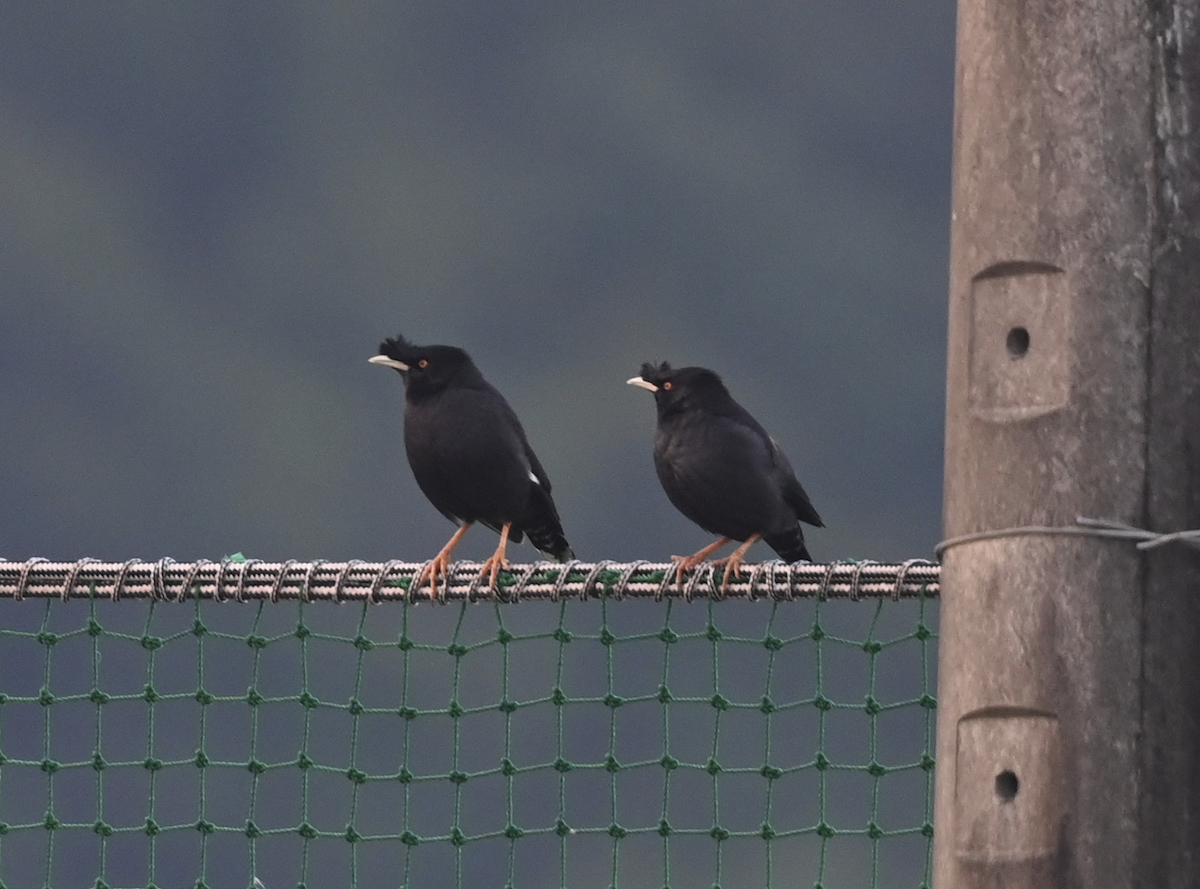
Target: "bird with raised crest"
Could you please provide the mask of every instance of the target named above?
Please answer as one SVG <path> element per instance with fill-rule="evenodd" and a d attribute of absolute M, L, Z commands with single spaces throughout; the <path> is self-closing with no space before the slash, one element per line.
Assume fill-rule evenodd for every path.
<path fill-rule="evenodd" d="M 416 346 L 400 336 L 384 340 L 370 362 L 397 370 L 403 378 L 405 391 L 404 430 L 405 449 L 416 483 L 434 507 L 460 527 L 415 580 L 411 590 L 415 591 L 428 576 L 431 599 L 438 599 L 438 577 L 448 577 L 451 552 L 471 525 L 478 521 L 500 534 L 499 546 L 481 568 L 480 576 L 488 575 L 490 588 L 494 588 L 499 569 L 510 566 L 505 552 L 509 541 L 520 543 L 524 536 L 541 552 L 563 563 L 575 557 L 564 535 L 545 470 L 530 446 L 516 414 L 498 390 L 486 381 L 465 350 L 447 345 Z"/>
<path fill-rule="evenodd" d="M 682 584 L 683 576 L 726 543 L 737 540 L 742 544 L 730 555 L 713 563 L 725 567 L 721 591 L 726 591 L 731 576 L 739 576 L 745 553 L 761 538 L 786 562 L 811 561 L 800 523 L 825 527 L 782 450 L 761 426 L 730 394 L 717 373 L 702 367 L 673 368 L 666 362 L 659 365 L 644 363 L 640 374 L 626 382 L 653 392 L 658 416 L 654 444 L 654 462 L 659 480 L 671 503 L 687 518 L 720 539 L 690 556 L 674 556 L 677 584 Z"/>

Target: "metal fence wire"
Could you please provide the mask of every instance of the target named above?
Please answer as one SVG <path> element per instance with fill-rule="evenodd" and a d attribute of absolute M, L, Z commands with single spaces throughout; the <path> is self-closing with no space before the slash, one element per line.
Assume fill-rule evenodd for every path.
<path fill-rule="evenodd" d="M 720 578 L 704 567 L 679 590 L 671 564 L 514 565 L 493 592 L 479 586 L 477 564 L 456 564 L 444 606 L 408 591 L 420 563 L 256 563 L 235 558 L 214 562 L 0 562 L 0 889 L 32 887 L 462 887 L 929 886 L 931 858 L 938 567 L 928 562 L 752 566 L 720 596 Z"/>

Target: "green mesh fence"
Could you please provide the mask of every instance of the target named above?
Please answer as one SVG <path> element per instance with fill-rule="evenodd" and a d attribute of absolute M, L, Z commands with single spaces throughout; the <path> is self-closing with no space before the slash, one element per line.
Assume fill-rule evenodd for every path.
<path fill-rule="evenodd" d="M 471 565 L 452 577 L 450 605 L 433 605 L 405 596 L 415 565 L 58 565 L 0 562 L 0 887 L 463 887 L 928 886 L 931 865 L 935 683 L 936 566 L 815 565 L 805 572 L 771 569 L 732 586 L 724 602 L 707 574 L 682 595 L 673 591 L 668 565 L 527 567 L 502 576 L 504 597 L 521 605 L 480 596 Z"/>

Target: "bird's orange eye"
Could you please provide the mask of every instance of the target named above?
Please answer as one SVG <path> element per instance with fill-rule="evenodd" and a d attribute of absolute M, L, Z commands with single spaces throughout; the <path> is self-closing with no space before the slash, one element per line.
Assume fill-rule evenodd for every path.
<path fill-rule="evenodd" d="M 662 388 L 666 390 L 669 390 L 673 388 L 673 384 L 669 381 L 664 382 Z"/>
<path fill-rule="evenodd" d="M 418 366 L 423 369 L 427 367 L 429 363 L 427 359 L 420 359 L 418 362 Z"/>

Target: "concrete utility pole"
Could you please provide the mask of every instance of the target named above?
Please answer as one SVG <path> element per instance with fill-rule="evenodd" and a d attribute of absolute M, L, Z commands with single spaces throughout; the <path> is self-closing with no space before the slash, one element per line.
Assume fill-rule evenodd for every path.
<path fill-rule="evenodd" d="M 1159 532 L 1200 528 L 1200 0 L 959 0 L 958 25 L 946 454 L 945 536 L 1022 526 L 1071 526 L 1078 515 L 1122 521 Z M 1140 552 L 1132 542 L 1087 537 L 1024 535 L 954 545 L 943 559 L 934 889 L 989 887 L 1200 887 L 1200 552 L 1176 544 Z"/>

